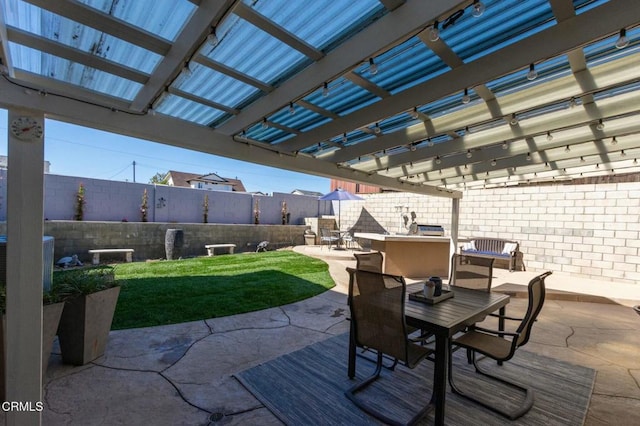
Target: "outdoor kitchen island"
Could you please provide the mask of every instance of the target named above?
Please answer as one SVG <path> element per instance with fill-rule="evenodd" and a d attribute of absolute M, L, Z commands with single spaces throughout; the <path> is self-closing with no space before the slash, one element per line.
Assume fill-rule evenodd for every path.
<path fill-rule="evenodd" d="M 438 236 L 406 235 L 392 235 L 373 233 L 354 233 L 355 238 L 371 240 L 371 249 L 382 252 L 384 256 L 383 267 L 383 272 L 388 274 L 399 275 L 410 278 L 427 278 L 431 276 L 441 276 L 444 280 L 448 278 L 450 258 L 452 253 L 452 246 L 450 237 Z"/>

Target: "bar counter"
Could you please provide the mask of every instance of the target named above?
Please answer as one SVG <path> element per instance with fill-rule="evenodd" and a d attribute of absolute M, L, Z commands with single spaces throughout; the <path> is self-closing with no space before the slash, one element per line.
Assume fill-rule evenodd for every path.
<path fill-rule="evenodd" d="M 383 267 L 383 272 L 390 274 L 399 275 L 410 278 L 426 278 L 432 276 L 439 276 L 444 279 L 448 278 L 451 249 L 451 237 L 437 236 L 403 235 L 397 234 L 393 235 L 373 233 L 355 233 L 353 237 L 370 240 L 372 249 L 382 252 L 384 256 Z"/>

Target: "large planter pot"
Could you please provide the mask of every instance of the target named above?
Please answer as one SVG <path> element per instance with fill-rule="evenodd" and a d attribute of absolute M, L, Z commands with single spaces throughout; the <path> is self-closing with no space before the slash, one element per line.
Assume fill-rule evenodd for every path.
<path fill-rule="evenodd" d="M 63 362 L 67 364 L 84 365 L 96 359 L 104 354 L 120 290 L 118 286 L 87 295 L 78 296 L 66 302 L 59 325 L 58 334 Z"/>
<path fill-rule="evenodd" d="M 42 375 L 45 375 L 48 365 L 54 338 L 55 338 L 64 306 L 64 302 L 43 305 L 42 330 Z M 5 401 L 5 390 L 4 386 L 5 380 L 5 365 L 6 343 L 5 339 L 6 319 L 4 315 L 0 315 L 0 385 L 0 401 Z"/>
<path fill-rule="evenodd" d="M 184 234 L 183 230 L 179 229 L 167 229 L 165 236 L 165 245 L 166 259 L 169 260 L 179 259 L 181 257 L 184 240 Z"/>

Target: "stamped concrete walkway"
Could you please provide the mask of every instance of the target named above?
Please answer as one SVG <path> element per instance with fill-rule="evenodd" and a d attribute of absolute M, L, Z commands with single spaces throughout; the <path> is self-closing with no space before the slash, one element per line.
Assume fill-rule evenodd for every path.
<path fill-rule="evenodd" d="M 269 425 L 281 423 L 233 377 L 235 373 L 348 330 L 346 298 L 347 282 L 346 266 L 353 266 L 352 253 L 302 246 L 295 250 L 326 260 L 337 284 L 335 288 L 311 299 L 280 307 L 252 313 L 175 325 L 112 332 L 106 355 L 87 366 L 73 367 L 62 365 L 56 347 L 46 376 L 44 425 Z M 629 307 L 640 302 L 640 286 L 592 282 L 554 274 L 547 281 L 551 296 L 546 303 L 526 350 L 591 367 L 598 371 L 586 425 L 640 424 L 640 317 Z M 507 290 L 516 292 L 536 273 L 496 271 L 494 286 L 509 282 Z M 615 301 L 608 303 L 574 302 L 581 298 L 574 294 L 582 290 Z M 526 308 L 526 299 L 513 298 L 507 309 L 515 315 Z"/>

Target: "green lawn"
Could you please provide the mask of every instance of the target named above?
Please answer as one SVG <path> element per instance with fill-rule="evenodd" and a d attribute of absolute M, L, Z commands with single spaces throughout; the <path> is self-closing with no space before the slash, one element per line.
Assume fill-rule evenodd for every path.
<path fill-rule="evenodd" d="M 273 251 L 267 252 L 214 256 L 172 261 L 142 262 L 119 264 L 115 267 L 116 279 L 125 281 L 120 294 L 113 322 L 112 329 L 122 329 L 170 324 L 225 316 L 264 309 L 294 302 L 322 293 L 335 285 L 328 272 L 328 266 L 325 262 L 290 251 Z"/>

